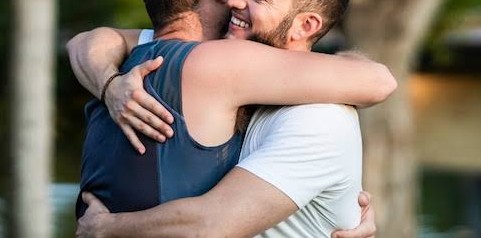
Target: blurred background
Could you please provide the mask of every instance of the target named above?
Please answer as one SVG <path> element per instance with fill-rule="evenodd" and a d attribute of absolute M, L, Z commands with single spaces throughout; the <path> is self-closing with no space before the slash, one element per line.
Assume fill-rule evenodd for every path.
<path fill-rule="evenodd" d="M 365 150 L 364 188 L 373 194 L 379 232 L 376 237 L 481 238 L 481 120 L 481 0 L 351 0 L 351 7 L 345 21 L 315 46 L 316 51 L 333 53 L 339 50 L 353 49 L 389 66 L 399 81 L 399 89 L 386 103 L 361 111 Z M 100 26 L 112 26 L 120 28 L 149 28 L 150 24 L 141 0 L 79 0 L 2 0 L 0 6 L 0 78 L 4 80 L 0 85 L 0 212 L 0 237 L 73 237 L 75 225 L 73 210 L 78 190 L 81 151 L 84 134 L 83 106 L 92 96 L 79 85 L 70 69 L 65 44 L 75 34 Z"/>

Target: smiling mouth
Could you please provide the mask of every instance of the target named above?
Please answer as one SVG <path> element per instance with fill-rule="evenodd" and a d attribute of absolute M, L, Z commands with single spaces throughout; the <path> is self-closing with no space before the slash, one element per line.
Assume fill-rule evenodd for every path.
<path fill-rule="evenodd" d="M 235 17 L 236 16 L 232 16 L 230 22 L 231 23 L 234 25 L 239 27 L 245 29 L 250 27 L 250 24 L 240 19 Z"/>

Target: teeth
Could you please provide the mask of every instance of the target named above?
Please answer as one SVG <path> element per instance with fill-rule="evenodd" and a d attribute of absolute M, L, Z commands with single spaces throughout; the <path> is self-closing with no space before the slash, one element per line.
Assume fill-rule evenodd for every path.
<path fill-rule="evenodd" d="M 233 16 L 232 15 L 231 22 L 231 23 L 239 27 L 244 28 L 248 28 L 250 25 L 246 22 L 239 19 Z"/>

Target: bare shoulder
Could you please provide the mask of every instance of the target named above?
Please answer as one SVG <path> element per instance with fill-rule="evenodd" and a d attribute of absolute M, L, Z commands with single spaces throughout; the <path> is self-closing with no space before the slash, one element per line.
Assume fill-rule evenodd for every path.
<path fill-rule="evenodd" d="M 249 71 L 255 70 L 256 64 L 263 52 L 276 52 L 275 48 L 249 41 L 243 40 L 216 40 L 199 43 L 199 45 L 194 48 L 187 58 L 184 65 L 184 72 L 193 76 L 199 80 L 207 80 L 211 82 L 215 81 L 225 83 L 231 81 L 235 82 L 238 79 L 243 79 L 242 75 L 246 75 L 248 70 Z"/>
<path fill-rule="evenodd" d="M 255 42 L 244 40 L 215 40 L 203 42 L 196 47 L 192 52 L 189 58 L 196 59 L 205 59 L 203 60 L 198 60 L 202 63 L 208 63 L 206 59 L 212 62 L 219 63 L 240 59 L 244 59 L 246 57 L 250 57 L 251 61 L 255 58 L 251 58 L 257 54 L 268 51 L 271 52 L 281 51 L 278 49 Z M 220 62 L 215 61 L 219 60 Z"/>

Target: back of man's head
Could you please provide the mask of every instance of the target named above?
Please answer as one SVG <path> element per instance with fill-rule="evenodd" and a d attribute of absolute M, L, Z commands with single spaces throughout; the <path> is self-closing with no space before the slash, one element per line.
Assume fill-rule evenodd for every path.
<path fill-rule="evenodd" d="M 312 43 L 318 40 L 322 37 L 336 24 L 342 19 L 347 9 L 349 4 L 349 0 L 294 0 L 297 1 L 297 12 L 311 12 L 318 13 L 323 19 L 323 26 L 321 30 L 316 34 L 311 37 Z"/>
<path fill-rule="evenodd" d="M 178 20 L 181 13 L 195 10 L 200 0 L 144 0 L 145 6 L 153 25 L 154 29 L 157 31 L 162 29 L 176 20 Z"/>

